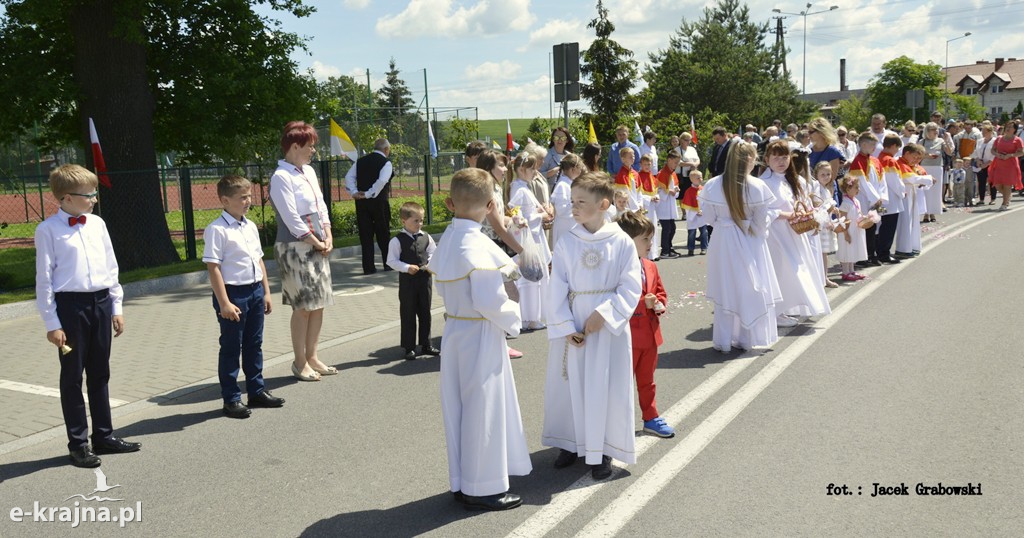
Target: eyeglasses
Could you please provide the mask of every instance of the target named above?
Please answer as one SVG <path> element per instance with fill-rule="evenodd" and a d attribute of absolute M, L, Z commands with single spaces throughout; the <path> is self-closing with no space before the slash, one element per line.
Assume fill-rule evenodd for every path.
<path fill-rule="evenodd" d="M 68 195 L 80 197 L 90 199 L 98 199 L 98 191 L 97 191 L 90 193 L 86 194 L 74 193 L 67 193 Z"/>
<path fill-rule="evenodd" d="M 840 136 L 845 136 L 848 134 L 845 132 L 838 132 L 837 135 Z"/>
<path fill-rule="evenodd" d="M 567 137 L 563 135 L 556 135 L 551 138 L 555 141 L 563 141 L 567 140 Z"/>

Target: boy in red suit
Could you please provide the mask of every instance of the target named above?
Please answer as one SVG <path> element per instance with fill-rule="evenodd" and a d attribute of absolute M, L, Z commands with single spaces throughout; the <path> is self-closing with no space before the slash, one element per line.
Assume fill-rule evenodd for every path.
<path fill-rule="evenodd" d="M 644 254 L 649 251 L 655 231 L 653 223 L 638 212 L 627 212 L 617 218 L 618 225 L 634 240 L 641 264 L 641 282 L 642 288 L 640 300 L 630 320 L 630 328 L 632 339 L 633 367 L 637 385 L 645 432 L 665 438 L 672 438 L 675 434 L 674 429 L 661 418 L 656 407 L 654 375 L 658 358 L 658 347 L 663 342 L 659 318 L 666 310 L 667 295 L 655 263 L 647 259 Z"/>

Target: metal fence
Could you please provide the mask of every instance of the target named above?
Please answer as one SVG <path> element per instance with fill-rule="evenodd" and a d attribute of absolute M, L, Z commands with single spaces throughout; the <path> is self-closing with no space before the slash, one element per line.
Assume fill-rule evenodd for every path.
<path fill-rule="evenodd" d="M 261 237 L 265 246 L 273 242 L 277 224 L 270 203 L 268 186 L 270 178 L 276 169 L 276 163 L 256 163 L 239 166 L 215 165 L 197 165 L 159 168 L 161 205 L 173 240 L 183 247 L 185 259 L 194 259 L 200 251 L 196 238 L 201 238 L 202 230 L 219 215 L 222 207 L 216 192 L 216 183 L 224 175 L 230 173 L 244 175 L 254 183 L 253 205 L 248 216 L 261 228 Z M 31 246 L 35 225 L 57 210 L 58 204 L 50 194 L 47 168 L 44 173 L 19 175 L 0 174 L 0 248 Z M 427 225 L 451 219 L 443 204 L 443 196 L 436 196 L 449 190 L 451 174 L 465 166 L 461 153 L 440 153 L 436 159 L 429 156 L 416 156 L 393 159 L 395 174 L 391 184 L 391 197 L 396 200 L 412 199 L 420 202 L 427 209 Z M 356 234 L 354 211 L 351 197 L 345 187 L 345 176 L 354 163 L 347 160 L 313 161 L 312 165 L 320 179 L 325 199 L 329 201 L 332 208 L 332 225 L 336 237 Z M 399 204 L 393 203 L 393 229 L 398 227 L 397 213 Z M 119 173 L 111 170 L 111 181 L 116 183 Z"/>

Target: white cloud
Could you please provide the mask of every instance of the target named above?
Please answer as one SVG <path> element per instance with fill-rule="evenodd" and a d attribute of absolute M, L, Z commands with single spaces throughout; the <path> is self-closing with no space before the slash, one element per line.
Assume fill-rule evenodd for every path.
<path fill-rule="evenodd" d="M 517 83 L 508 81 L 491 83 L 484 81 L 474 84 L 467 84 L 457 88 L 442 90 L 437 93 L 439 97 L 438 102 L 451 106 L 477 106 L 479 118 L 530 117 L 537 115 L 536 111 L 548 104 L 550 79 L 546 74 L 533 79 Z"/>
<path fill-rule="evenodd" d="M 330 77 L 336 77 L 341 75 L 341 70 L 334 66 L 325 64 L 318 60 L 317 60 L 312 63 L 311 69 L 313 73 L 313 77 L 318 80 L 324 80 Z"/>
<path fill-rule="evenodd" d="M 368 7 L 370 3 L 370 0 L 343 0 L 344 7 L 354 10 L 362 10 Z"/>
<path fill-rule="evenodd" d="M 497 35 L 513 31 L 526 31 L 537 19 L 530 11 L 530 0 L 481 0 L 467 7 L 452 0 L 411 0 L 404 10 L 396 15 L 386 14 L 377 20 L 376 31 L 379 36 L 392 38 L 441 37 L 451 38 L 468 36 L 481 37 Z"/>
<path fill-rule="evenodd" d="M 491 81 L 500 80 L 509 80 L 514 79 L 518 76 L 522 69 L 521 65 L 512 61 L 504 60 L 499 63 L 487 61 L 477 66 L 467 66 L 464 71 L 464 77 L 469 80 Z"/>
<path fill-rule="evenodd" d="M 544 48 L 549 48 L 554 45 L 565 42 L 579 42 L 582 50 L 589 46 L 595 37 L 592 31 L 588 30 L 585 22 L 577 19 L 564 20 L 560 19 L 552 19 L 539 28 L 530 32 L 528 41 L 525 46 L 518 48 L 517 52 L 524 52 L 528 49 L 535 47 Z"/>

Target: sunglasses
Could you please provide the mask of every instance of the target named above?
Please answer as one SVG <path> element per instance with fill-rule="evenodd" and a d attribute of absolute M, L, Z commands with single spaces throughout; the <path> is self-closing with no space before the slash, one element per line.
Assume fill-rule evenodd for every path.
<path fill-rule="evenodd" d="M 563 135 L 557 135 L 552 137 L 552 139 L 556 141 L 563 141 L 567 140 L 567 137 Z"/>

